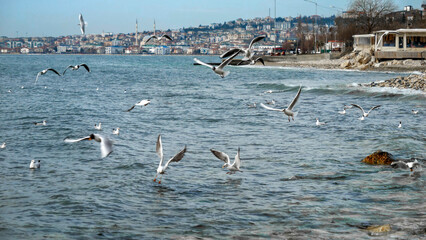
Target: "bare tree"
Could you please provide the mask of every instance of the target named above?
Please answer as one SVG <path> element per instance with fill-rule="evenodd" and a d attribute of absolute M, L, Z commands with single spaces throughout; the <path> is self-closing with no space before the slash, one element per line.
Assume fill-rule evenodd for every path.
<path fill-rule="evenodd" d="M 365 32 L 370 33 L 380 24 L 382 19 L 383 15 L 387 14 L 396 10 L 397 6 L 395 5 L 393 0 L 352 0 L 349 6 L 349 10 L 354 12 L 358 14 L 358 21 L 359 27 L 361 27 Z"/>

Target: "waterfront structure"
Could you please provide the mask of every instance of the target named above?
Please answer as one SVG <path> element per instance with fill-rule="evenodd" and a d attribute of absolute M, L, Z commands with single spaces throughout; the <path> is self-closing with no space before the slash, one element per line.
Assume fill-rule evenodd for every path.
<path fill-rule="evenodd" d="M 426 29 L 399 29 L 397 30 L 383 30 L 374 32 L 375 40 L 374 45 L 375 55 L 377 59 L 426 59 Z"/>

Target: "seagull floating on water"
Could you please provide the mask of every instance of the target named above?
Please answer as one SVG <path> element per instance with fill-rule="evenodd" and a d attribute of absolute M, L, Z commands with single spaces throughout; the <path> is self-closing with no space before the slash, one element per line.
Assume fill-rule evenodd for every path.
<path fill-rule="evenodd" d="M 97 131 L 98 130 L 102 130 L 101 123 L 97 124 L 99 125 L 95 124 L 94 127 Z"/>
<path fill-rule="evenodd" d="M 6 143 L 4 142 L 0 145 L 0 149 L 2 149 L 6 148 Z"/>
<path fill-rule="evenodd" d="M 316 126 L 319 126 L 327 124 L 324 122 L 320 122 L 318 118 L 316 118 Z"/>
<path fill-rule="evenodd" d="M 117 129 L 113 129 L 113 134 L 115 135 L 119 135 L 119 131 L 121 129 L 118 127 Z"/>
<path fill-rule="evenodd" d="M 42 120 L 44 121 L 40 123 L 36 122 L 32 123 L 37 126 L 46 126 L 47 122 L 46 120 Z"/>
<path fill-rule="evenodd" d="M 275 103 L 276 103 L 274 99 L 270 100 L 272 101 L 265 100 L 265 103 L 269 105 L 275 105 Z"/>
<path fill-rule="evenodd" d="M 40 168 L 40 164 L 41 164 L 40 160 L 37 160 L 37 163 L 35 160 L 31 160 L 31 162 L 29 168 L 31 169 L 35 169 Z"/>
<path fill-rule="evenodd" d="M 156 177 L 157 179 L 158 174 L 161 174 L 160 179 L 158 183 L 161 184 L 161 180 L 164 173 L 168 166 L 171 162 L 178 162 L 184 157 L 186 150 L 186 144 L 184 148 L 172 158 L 168 160 L 166 164 L 163 167 L 162 165 L 164 156 L 163 155 L 163 150 L 161 138 L 161 135 L 159 135 L 157 139 L 156 148 L 156 152 L 160 158 L 160 162 L 158 167 L 157 169 L 157 173 L 153 181 L 156 182 Z"/>
<path fill-rule="evenodd" d="M 211 152 L 219 159 L 225 162 L 225 164 L 221 167 L 223 168 L 227 167 L 226 168 L 230 171 L 226 173 L 229 174 L 233 174 L 237 171 L 241 171 L 242 172 L 240 169 L 241 165 L 240 152 L 240 148 L 238 148 L 235 158 L 234 162 L 231 164 L 229 156 L 225 153 L 214 149 L 210 149 Z"/>
<path fill-rule="evenodd" d="M 421 170 L 421 166 L 417 159 L 413 159 L 415 160 L 410 162 L 405 162 L 400 160 L 395 162 L 392 162 L 391 165 L 393 168 L 410 169 L 410 171 L 412 171 Z"/>
<path fill-rule="evenodd" d="M 252 51 L 253 44 L 265 38 L 267 36 L 259 36 L 252 39 L 252 40 L 250 43 L 248 48 L 244 49 L 238 48 L 232 49 L 226 52 L 219 57 L 222 58 L 226 58 L 236 53 L 240 53 L 240 52 L 244 53 L 244 56 L 241 61 L 250 61 L 250 65 L 251 63 L 252 65 L 257 61 L 262 61 L 260 62 L 264 65 L 263 59 L 260 58 L 254 59 L 254 54 Z"/>
<path fill-rule="evenodd" d="M 293 109 L 299 98 L 301 91 L 302 87 L 301 85 L 295 97 L 288 107 L 284 109 L 278 109 L 272 108 L 267 106 L 262 103 L 260 105 L 264 108 L 268 110 L 283 112 L 284 114 L 288 116 L 289 123 L 290 121 L 290 116 L 294 122 L 294 118 L 297 114 L 297 112 L 293 112 Z"/>
<path fill-rule="evenodd" d="M 211 65 L 203 62 L 196 58 L 193 60 L 201 65 L 202 65 L 206 66 L 210 68 L 218 75 L 223 78 L 227 76 L 231 72 L 227 71 L 224 71 L 223 68 L 227 66 L 232 60 L 234 57 L 238 55 L 239 51 L 238 51 L 235 53 L 230 57 L 222 62 L 218 67 L 214 66 Z"/>
<path fill-rule="evenodd" d="M 381 107 L 381 105 L 378 105 L 373 107 L 366 113 L 362 107 L 356 104 L 350 104 L 353 106 L 360 109 L 362 112 L 362 117 L 358 119 L 363 120 L 364 120 L 365 117 L 369 117 L 368 116 L 372 110 L 376 109 L 377 108 Z"/>
<path fill-rule="evenodd" d="M 353 107 L 354 106 L 349 106 L 345 105 L 343 111 L 339 111 L 338 113 L 343 115 L 346 114 L 346 109 L 349 109 Z"/>
<path fill-rule="evenodd" d="M 256 103 L 252 103 L 254 104 L 248 104 L 248 107 L 251 108 L 256 108 L 256 106 L 257 108 Z"/>
<path fill-rule="evenodd" d="M 402 122 L 400 120 L 398 127 L 398 128 L 402 128 Z"/>
<path fill-rule="evenodd" d="M 413 108 L 412 113 L 414 114 L 418 114 L 419 110 L 414 110 Z"/>
<path fill-rule="evenodd" d="M 148 103 L 149 105 L 151 101 L 148 99 L 144 99 L 139 102 L 135 104 L 130 108 L 126 111 L 129 112 L 135 108 L 136 106 L 140 106 L 143 107 L 148 105 Z"/>
<path fill-rule="evenodd" d="M 51 71 L 55 73 L 59 76 L 61 76 L 61 74 L 59 72 L 52 68 L 47 68 L 49 69 L 45 69 L 43 70 L 38 73 L 34 84 L 36 84 L 40 75 L 44 75 L 45 74 L 49 71 Z"/>
<path fill-rule="evenodd" d="M 71 68 L 73 70 L 77 70 L 82 66 L 89 72 L 91 72 L 88 66 L 89 65 L 82 63 L 84 64 L 80 64 L 73 66 L 74 65 L 69 65 L 64 71 L 62 75 L 64 75 L 67 70 L 67 69 Z"/>
<path fill-rule="evenodd" d="M 77 139 L 67 139 L 69 138 L 64 139 L 64 142 L 71 143 L 79 142 L 85 140 L 95 140 L 95 141 L 100 143 L 101 157 L 102 158 L 109 156 L 109 154 L 113 151 L 112 148 L 113 144 L 111 140 L 98 134 L 90 134 L 92 135 L 83 138 Z"/>

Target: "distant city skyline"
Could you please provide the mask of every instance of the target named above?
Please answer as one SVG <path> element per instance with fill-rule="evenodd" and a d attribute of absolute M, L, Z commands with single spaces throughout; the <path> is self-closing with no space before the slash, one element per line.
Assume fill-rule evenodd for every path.
<path fill-rule="evenodd" d="M 78 24 L 78 16 L 81 12 L 87 24 L 85 34 L 99 34 L 103 32 L 124 33 L 135 32 L 135 23 L 138 19 L 139 31 L 152 31 L 155 18 L 157 30 L 177 29 L 224 22 L 234 20 L 239 18 L 250 19 L 257 17 L 275 16 L 274 0 L 187 0 L 183 1 L 175 0 L 150 1 L 140 0 L 125 0 L 121 1 L 113 0 L 77 0 L 69 1 L 47 0 L 28 1 L 23 0 L 3 1 L 0 10 L 0 36 L 15 37 L 36 37 L 77 35 L 81 33 Z M 309 16 L 315 14 L 315 0 L 304 1 L 300 0 L 276 0 L 276 17 L 284 17 Z M 335 1 L 331 0 L 317 0 L 317 14 L 326 17 L 339 14 L 349 6 L 350 0 Z M 404 6 L 411 5 L 416 9 L 420 8 L 423 0 L 395 0 L 398 9 L 402 10 Z"/>

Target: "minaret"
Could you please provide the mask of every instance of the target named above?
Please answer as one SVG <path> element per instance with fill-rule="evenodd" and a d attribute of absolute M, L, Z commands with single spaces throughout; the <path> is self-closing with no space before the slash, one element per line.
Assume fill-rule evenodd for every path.
<path fill-rule="evenodd" d="M 139 46 L 138 43 L 138 22 L 136 18 L 136 28 L 135 35 L 136 41 L 135 45 L 138 46 Z"/>
<path fill-rule="evenodd" d="M 153 35 L 155 36 L 156 29 L 155 20 L 154 18 L 154 26 L 153 24 L 154 30 Z"/>

